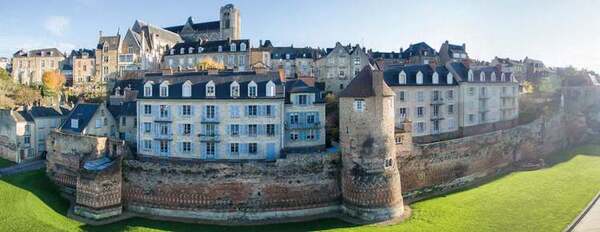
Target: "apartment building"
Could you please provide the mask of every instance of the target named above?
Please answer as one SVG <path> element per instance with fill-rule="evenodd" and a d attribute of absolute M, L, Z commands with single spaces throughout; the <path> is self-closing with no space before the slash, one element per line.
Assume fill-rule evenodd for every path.
<path fill-rule="evenodd" d="M 15 82 L 22 84 L 38 85 L 42 84 L 42 77 L 45 72 L 50 71 L 60 71 L 62 67 L 62 63 L 65 59 L 65 57 L 57 48 L 49 48 L 45 49 L 40 49 L 28 51 L 21 50 L 13 54 L 12 63 L 12 76 Z"/>
<path fill-rule="evenodd" d="M 286 88 L 285 105 L 285 117 L 284 121 L 285 129 L 285 150 L 292 152 L 304 152 L 321 150 L 325 148 L 325 141 L 326 137 L 325 132 L 326 118 L 325 103 L 321 96 L 320 91 L 315 86 L 301 78 L 296 80 L 288 80 L 285 84 Z"/>
<path fill-rule="evenodd" d="M 77 50 L 72 50 L 70 57 L 72 64 L 73 74 L 72 72 L 73 80 L 73 86 L 85 86 L 90 84 L 95 81 L 96 70 L 95 61 L 96 63 L 95 50 L 87 49 L 81 49 Z"/>
<path fill-rule="evenodd" d="M 177 70 L 186 70 L 195 69 L 197 64 L 206 59 L 210 59 L 224 65 L 225 69 L 235 71 L 237 72 L 250 70 L 250 40 L 217 40 L 215 41 L 207 41 L 187 42 L 179 43 L 168 49 L 164 58 L 164 67 L 165 67 Z"/>
<path fill-rule="evenodd" d="M 325 91 L 337 94 L 343 90 L 360 71 L 366 66 L 370 64 L 368 56 L 365 50 L 358 45 L 353 46 L 349 45 L 345 46 L 338 42 L 335 47 L 326 49 L 326 54 L 316 61 L 317 69 L 317 80 L 320 82 L 325 83 Z"/>

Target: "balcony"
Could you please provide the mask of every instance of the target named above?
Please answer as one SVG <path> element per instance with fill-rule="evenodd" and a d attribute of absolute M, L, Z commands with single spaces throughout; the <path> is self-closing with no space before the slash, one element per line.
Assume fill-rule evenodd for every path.
<path fill-rule="evenodd" d="M 285 125 L 285 129 L 317 129 L 322 127 L 320 122 L 308 123 L 287 123 L 286 121 Z"/>
<path fill-rule="evenodd" d="M 167 113 L 168 114 L 161 114 L 155 115 L 154 120 L 156 122 L 172 122 L 172 118 L 171 114 Z"/>
<path fill-rule="evenodd" d="M 491 97 L 487 94 L 479 94 L 479 99 L 482 100 L 486 100 L 490 98 Z"/>
<path fill-rule="evenodd" d="M 173 134 L 171 133 L 164 134 L 162 133 L 157 133 L 156 135 L 155 133 L 154 139 L 157 140 L 173 140 Z"/>
<path fill-rule="evenodd" d="M 216 124 L 220 123 L 220 122 L 219 118 L 215 116 L 216 117 L 210 117 L 202 116 L 201 124 L 202 123 L 211 123 Z"/>
<path fill-rule="evenodd" d="M 440 105 L 444 104 L 444 99 L 442 98 L 432 98 L 431 103 L 431 105 Z"/>
<path fill-rule="evenodd" d="M 201 142 L 219 142 L 221 139 L 220 135 L 216 134 L 199 134 L 198 137 L 199 137 Z"/>
<path fill-rule="evenodd" d="M 440 114 L 436 114 L 438 115 L 432 114 L 430 118 L 432 122 L 433 121 L 437 121 L 442 120 L 445 118 Z"/>

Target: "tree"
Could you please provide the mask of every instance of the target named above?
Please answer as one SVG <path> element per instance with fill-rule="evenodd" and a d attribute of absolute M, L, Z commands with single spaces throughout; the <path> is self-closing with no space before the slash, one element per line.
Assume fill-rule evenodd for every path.
<path fill-rule="evenodd" d="M 66 80 L 64 76 L 56 71 L 46 71 L 43 75 L 42 80 L 44 89 L 44 93 L 50 93 L 50 95 L 54 95 L 55 94 L 61 89 L 64 84 Z"/>
<path fill-rule="evenodd" d="M 42 97 L 39 90 L 37 89 L 31 88 L 27 86 L 21 86 L 16 89 L 16 90 L 13 97 L 15 104 L 20 105 L 31 105 L 35 102 L 39 101 L 43 98 Z"/>
<path fill-rule="evenodd" d="M 217 62 L 210 58 L 205 58 L 196 64 L 197 69 L 200 70 L 222 70 L 224 69 L 224 65 L 221 63 Z"/>
<path fill-rule="evenodd" d="M 0 80 L 10 80 L 10 76 L 8 72 L 4 69 L 0 68 Z"/>

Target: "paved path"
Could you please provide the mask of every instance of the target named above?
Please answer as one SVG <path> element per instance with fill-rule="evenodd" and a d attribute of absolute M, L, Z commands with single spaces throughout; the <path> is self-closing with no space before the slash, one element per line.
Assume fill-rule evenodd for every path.
<path fill-rule="evenodd" d="M 599 200 L 597 196 L 588 211 L 586 212 L 576 224 L 573 228 L 572 230 L 568 230 L 568 231 L 579 232 L 596 232 L 600 231 L 600 198 Z M 588 209 L 587 207 L 586 210 Z"/>
<path fill-rule="evenodd" d="M 0 169 L 0 176 L 16 174 L 18 173 L 36 170 L 41 169 L 45 167 L 45 160 L 37 160 L 35 161 L 34 161 L 23 163 Z"/>

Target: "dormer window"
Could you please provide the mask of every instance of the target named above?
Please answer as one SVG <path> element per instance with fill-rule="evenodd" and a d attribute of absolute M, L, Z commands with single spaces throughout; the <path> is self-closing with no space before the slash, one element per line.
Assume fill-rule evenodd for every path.
<path fill-rule="evenodd" d="M 78 119 L 71 119 L 71 128 L 74 129 L 78 129 Z"/>
<path fill-rule="evenodd" d="M 453 75 L 452 73 L 448 73 L 447 76 L 447 84 L 449 85 L 453 84 Z"/>
<path fill-rule="evenodd" d="M 246 49 L 246 44 L 245 43 L 241 43 L 240 46 L 240 51 L 244 52 L 245 50 L 246 52 L 247 47 Z"/>
<path fill-rule="evenodd" d="M 491 80 L 492 82 L 496 82 L 496 76 L 495 72 L 492 72 L 491 76 Z"/>
<path fill-rule="evenodd" d="M 248 97 L 257 97 L 257 84 L 253 81 L 251 81 L 248 85 Z"/>
<path fill-rule="evenodd" d="M 204 50 L 203 47 L 198 47 L 198 51 L 197 49 L 198 53 L 200 53 Z"/>
<path fill-rule="evenodd" d="M 266 86 L 266 96 L 269 97 L 275 97 L 276 92 L 275 89 L 275 84 L 271 81 L 269 81 Z"/>
<path fill-rule="evenodd" d="M 185 48 L 180 48 L 180 54 L 185 54 Z"/>
<path fill-rule="evenodd" d="M 439 84 L 439 76 L 437 72 L 434 72 L 432 78 L 432 84 Z"/>
<path fill-rule="evenodd" d="M 161 97 L 168 97 L 169 92 L 168 91 L 168 87 L 169 83 L 166 81 L 164 81 L 164 82 L 160 84 L 159 95 Z"/>
<path fill-rule="evenodd" d="M 153 93 L 152 88 L 153 82 L 150 81 L 148 82 L 144 85 L 144 97 L 151 97 L 152 95 L 152 91 Z"/>
<path fill-rule="evenodd" d="M 469 70 L 468 73 L 468 80 L 469 82 L 473 82 L 474 80 L 474 75 L 472 70 Z"/>
<path fill-rule="evenodd" d="M 209 97 L 215 97 L 215 85 L 213 81 L 212 80 L 208 82 L 206 86 L 206 96 Z"/>
<path fill-rule="evenodd" d="M 189 80 L 185 82 L 182 86 L 182 97 L 191 97 L 191 83 Z"/>
<path fill-rule="evenodd" d="M 170 51 L 170 55 L 174 55 L 174 51 L 176 50 L 172 49 Z"/>
<path fill-rule="evenodd" d="M 506 77 L 504 72 L 502 72 L 501 75 L 501 82 L 505 82 L 506 81 Z"/>
<path fill-rule="evenodd" d="M 285 54 L 286 59 L 289 60 L 291 58 L 290 54 Z"/>
<path fill-rule="evenodd" d="M 189 47 L 188 50 L 188 54 L 193 54 L 194 48 L 193 47 Z"/>
<path fill-rule="evenodd" d="M 480 76 L 480 82 L 485 82 L 485 72 L 481 71 Z"/>
<path fill-rule="evenodd" d="M 406 73 L 403 71 L 401 71 L 399 75 L 399 84 L 406 84 Z"/>
<path fill-rule="evenodd" d="M 238 82 L 234 81 L 230 86 L 230 93 L 231 97 L 239 97 L 240 95 L 240 86 Z"/>
<path fill-rule="evenodd" d="M 422 85 L 423 83 L 423 75 L 421 71 L 419 71 L 416 76 L 416 79 L 417 85 Z"/>
<path fill-rule="evenodd" d="M 236 50 L 236 44 L 235 43 L 231 43 L 230 46 L 230 50 L 231 52 L 235 52 Z"/>

